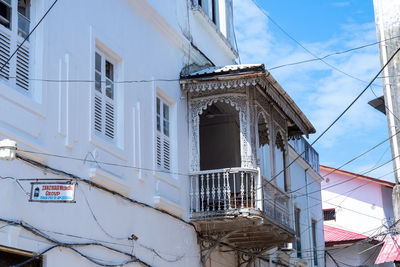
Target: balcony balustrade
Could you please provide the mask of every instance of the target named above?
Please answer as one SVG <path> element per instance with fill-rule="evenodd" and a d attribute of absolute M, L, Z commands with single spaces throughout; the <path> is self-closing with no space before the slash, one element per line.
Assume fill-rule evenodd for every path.
<path fill-rule="evenodd" d="M 290 197 L 272 183 L 265 178 L 261 179 L 257 169 L 241 168 L 227 168 L 223 169 L 202 171 L 192 173 L 190 177 L 190 203 L 191 219 L 196 221 L 223 218 L 230 218 L 240 216 L 247 216 L 258 215 L 265 216 L 274 223 L 292 230 L 290 207 Z"/>

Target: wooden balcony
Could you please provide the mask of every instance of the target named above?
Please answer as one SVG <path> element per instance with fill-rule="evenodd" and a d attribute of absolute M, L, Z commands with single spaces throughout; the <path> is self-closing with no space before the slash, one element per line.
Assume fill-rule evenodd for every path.
<path fill-rule="evenodd" d="M 290 198 L 276 186 L 261 177 L 257 169 L 241 168 L 222 169 L 194 172 L 190 177 L 190 189 L 191 221 L 202 235 L 215 237 L 225 236 L 224 241 L 236 247 L 247 248 L 263 248 L 277 246 L 293 241 L 294 233 L 291 219 L 290 206 Z"/>

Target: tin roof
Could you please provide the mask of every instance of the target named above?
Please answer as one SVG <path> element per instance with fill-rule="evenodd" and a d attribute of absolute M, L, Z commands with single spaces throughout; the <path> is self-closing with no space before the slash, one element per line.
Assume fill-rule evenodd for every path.
<path fill-rule="evenodd" d="M 206 68 L 202 70 L 191 73 L 183 78 L 194 78 L 207 76 L 215 74 L 223 74 L 232 73 L 240 71 L 240 72 L 247 71 L 256 71 L 261 70 L 261 71 L 265 69 L 263 64 L 242 64 L 238 65 L 228 65 L 220 67 L 212 67 Z"/>
<path fill-rule="evenodd" d="M 238 65 L 228 65 L 220 67 L 209 67 L 199 71 L 193 72 L 187 75 L 182 75 L 180 83 L 183 91 L 190 92 L 194 92 L 210 90 L 215 90 L 219 88 L 232 88 L 250 85 L 260 85 L 264 88 L 265 92 L 271 96 L 284 111 L 287 106 L 286 111 L 289 117 L 301 131 L 302 133 L 307 135 L 316 132 L 314 127 L 293 100 L 273 77 L 265 68 L 264 64 L 242 64 Z M 220 83 L 210 85 L 210 82 Z"/>
<path fill-rule="evenodd" d="M 334 170 L 336 171 L 333 173 L 344 175 L 350 178 L 363 180 L 368 181 L 375 183 L 376 183 L 389 187 L 393 188 L 395 184 L 395 183 L 388 181 L 383 180 L 367 176 L 351 172 L 338 169 L 339 170 L 335 170 L 334 168 L 322 165 L 320 165 L 320 171 L 325 171 L 330 172 Z"/>
<path fill-rule="evenodd" d="M 326 246 L 330 246 L 344 244 L 352 243 L 361 240 L 368 238 L 368 236 L 367 236 L 350 231 L 330 226 L 326 225 L 324 225 L 324 232 L 325 242 Z"/>
<path fill-rule="evenodd" d="M 400 237 L 399 235 L 395 235 L 391 236 L 390 234 L 386 236 L 384 244 L 375 262 L 375 264 L 381 264 L 387 262 L 400 261 Z"/>

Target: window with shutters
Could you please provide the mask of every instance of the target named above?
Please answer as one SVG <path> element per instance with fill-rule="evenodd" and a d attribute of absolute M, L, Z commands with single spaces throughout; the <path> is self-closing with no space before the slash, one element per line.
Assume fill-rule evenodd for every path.
<path fill-rule="evenodd" d="M 11 55 L 29 34 L 30 26 L 30 0 L 0 0 L 0 76 L 3 80 L 5 82 L 11 86 L 21 89 L 26 92 L 30 90 L 30 84 L 29 80 L 30 74 L 30 46 L 29 39 L 19 48 L 15 56 L 8 62 L 7 61 Z"/>
<path fill-rule="evenodd" d="M 170 105 L 161 98 L 157 96 L 156 101 L 156 127 L 157 131 L 156 140 L 156 163 L 159 168 L 170 171 L 171 167 L 171 157 L 170 153 L 171 149 L 170 144 Z"/>
<path fill-rule="evenodd" d="M 99 135 L 111 141 L 114 141 L 116 134 L 116 119 L 115 112 L 116 108 L 115 103 L 114 78 L 115 72 L 115 65 L 112 60 L 99 50 L 95 51 L 95 61 L 94 78 L 95 82 L 94 91 L 94 108 L 93 106 L 94 114 L 93 127 L 97 135 Z"/>

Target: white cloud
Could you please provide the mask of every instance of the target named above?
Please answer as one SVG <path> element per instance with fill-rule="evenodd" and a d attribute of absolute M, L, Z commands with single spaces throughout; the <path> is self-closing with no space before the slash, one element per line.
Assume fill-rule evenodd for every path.
<path fill-rule="evenodd" d="M 337 7 L 342 7 L 349 6 L 350 4 L 350 2 L 344 1 L 342 2 L 334 2 L 330 5 Z"/>
<path fill-rule="evenodd" d="M 271 72 L 277 80 L 295 101 L 314 125 L 317 130 L 317 136 L 339 115 L 362 90 L 366 84 L 339 73 L 320 61 L 314 61 L 308 63 L 271 70 Z M 242 63 L 264 63 L 267 68 L 313 58 L 310 54 L 290 40 L 274 35 L 266 17 L 254 5 L 251 0 L 235 0 L 234 12 L 238 42 Z M 386 123 L 385 117 L 366 103 L 376 97 L 368 90 L 331 130 L 318 142 L 318 148 L 323 160 L 325 155 L 343 154 L 343 151 L 335 153 L 329 150 L 349 150 L 349 159 L 355 151 L 360 151 L 366 148 L 362 141 L 365 137 L 374 135 L 378 138 L 387 136 Z M 341 51 L 376 41 L 375 23 L 359 24 L 352 23 L 341 26 L 341 32 L 329 39 L 311 43 L 303 43 L 303 45 L 320 57 L 335 51 Z M 325 60 L 330 64 L 353 76 L 368 82 L 376 74 L 380 67 L 377 46 L 372 46 L 348 53 L 329 57 Z M 382 95 L 382 89 L 378 87 L 373 87 L 377 95 Z M 339 163 L 340 159 L 325 158 L 326 161 Z M 374 159 L 368 158 L 366 165 L 373 165 Z M 381 81 L 377 79 L 376 84 L 380 85 Z M 381 130 L 378 134 L 377 129 Z"/>

